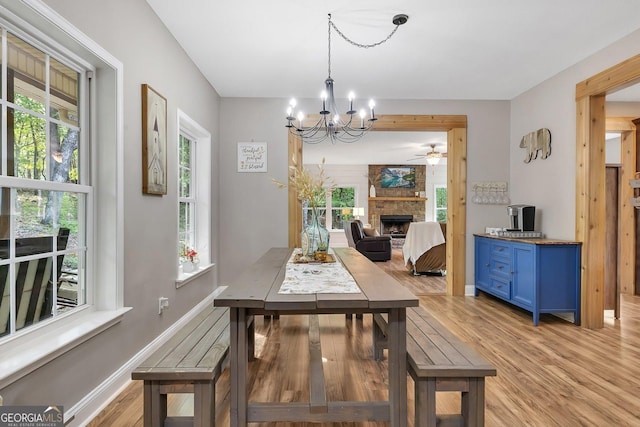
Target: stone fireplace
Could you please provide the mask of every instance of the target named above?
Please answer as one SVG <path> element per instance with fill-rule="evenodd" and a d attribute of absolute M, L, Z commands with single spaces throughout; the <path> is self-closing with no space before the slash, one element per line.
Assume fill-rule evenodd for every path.
<path fill-rule="evenodd" d="M 395 238 L 402 238 L 406 237 L 406 234 L 410 224 L 413 220 L 413 215 L 380 215 L 380 235 L 390 235 Z"/>
<path fill-rule="evenodd" d="M 425 221 L 426 213 L 426 165 L 412 165 L 415 169 L 415 187 L 411 188 L 382 188 L 380 179 L 382 168 L 397 165 L 369 165 L 369 182 L 374 185 L 376 192 L 376 197 L 368 197 L 368 222 L 382 234 L 392 234 L 387 231 L 384 231 L 381 219 L 386 216 L 400 216 L 404 215 L 412 217 L 410 221 Z M 395 233 L 398 234 L 406 234 L 406 228 L 404 233 Z"/>

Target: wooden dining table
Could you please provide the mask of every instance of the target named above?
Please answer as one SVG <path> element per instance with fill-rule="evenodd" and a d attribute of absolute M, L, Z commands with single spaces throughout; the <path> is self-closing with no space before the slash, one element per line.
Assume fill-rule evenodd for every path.
<path fill-rule="evenodd" d="M 287 294 L 279 293 L 293 249 L 287 248 L 271 248 L 257 261 L 251 265 L 215 299 L 214 306 L 229 307 L 230 323 L 230 423 L 232 427 L 244 426 L 251 422 L 346 422 L 387 421 L 391 426 L 403 427 L 407 425 L 406 317 L 406 308 L 420 305 L 417 297 L 353 248 L 333 248 L 334 254 L 354 279 L 359 289 L 358 293 L 311 293 Z M 388 401 L 336 401 L 322 402 L 322 396 L 313 390 L 323 390 L 322 384 L 317 384 L 317 377 L 309 375 L 314 384 L 310 389 L 310 402 L 249 402 L 248 368 L 254 345 L 253 319 L 255 315 L 326 314 L 360 314 L 365 313 L 388 313 Z"/>

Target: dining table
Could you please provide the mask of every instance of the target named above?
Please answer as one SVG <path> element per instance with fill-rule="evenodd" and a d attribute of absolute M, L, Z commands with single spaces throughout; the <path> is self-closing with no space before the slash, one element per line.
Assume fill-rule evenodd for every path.
<path fill-rule="evenodd" d="M 406 308 L 419 305 L 418 298 L 391 276 L 353 248 L 331 248 L 331 256 L 336 263 L 335 267 L 347 273 L 330 278 L 328 287 L 319 286 L 313 272 L 321 271 L 323 265 L 294 266 L 296 248 L 272 248 L 247 268 L 214 299 L 214 306 L 229 307 L 230 327 L 229 365 L 230 369 L 230 426 L 235 427 L 257 422 L 350 422 L 383 421 L 394 427 L 406 427 L 407 420 Z M 310 402 L 249 402 L 248 376 L 254 345 L 254 316 L 307 315 L 314 316 L 328 314 L 362 314 L 366 313 L 386 313 L 388 320 L 387 340 L 388 346 L 388 400 L 377 401 L 323 401 L 314 390 L 324 390 L 317 377 L 310 374 Z M 296 278 L 290 279 L 296 267 L 302 273 Z M 343 284 L 352 286 L 346 291 L 339 290 Z"/>

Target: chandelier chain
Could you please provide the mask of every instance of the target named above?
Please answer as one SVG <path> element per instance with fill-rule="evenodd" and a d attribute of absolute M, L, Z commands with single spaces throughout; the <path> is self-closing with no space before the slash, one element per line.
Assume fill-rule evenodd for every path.
<path fill-rule="evenodd" d="M 370 44 L 362 44 L 354 41 L 349 38 L 340 31 L 337 27 L 331 20 L 329 15 L 329 23 L 342 38 L 349 43 L 357 47 L 366 49 L 375 47 L 380 45 L 388 41 L 395 33 L 400 25 L 396 25 L 389 35 L 384 39 L 378 42 Z"/>
<path fill-rule="evenodd" d="M 331 14 L 328 14 L 328 24 L 329 22 L 328 31 L 328 76 L 331 77 L 331 28 L 333 28 L 343 39 L 352 45 L 361 48 L 367 49 L 379 46 L 388 41 L 396 32 L 401 24 L 396 24 L 395 28 L 391 32 L 387 37 L 380 41 L 375 43 L 369 44 L 362 44 L 354 41 L 349 38 L 343 33 L 339 30 L 337 26 L 331 21 Z"/>

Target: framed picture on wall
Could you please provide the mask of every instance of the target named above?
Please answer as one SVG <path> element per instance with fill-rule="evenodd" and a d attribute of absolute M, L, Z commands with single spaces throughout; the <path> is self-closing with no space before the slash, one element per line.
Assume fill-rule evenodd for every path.
<path fill-rule="evenodd" d="M 267 143 L 261 142 L 238 142 L 237 145 L 238 150 L 237 155 L 237 172 L 267 172 Z"/>
<path fill-rule="evenodd" d="M 415 167 L 384 167 L 381 171 L 381 188 L 415 188 Z"/>
<path fill-rule="evenodd" d="M 167 103 L 166 99 L 147 84 L 142 84 L 142 179 L 143 194 L 162 195 L 167 195 Z"/>

